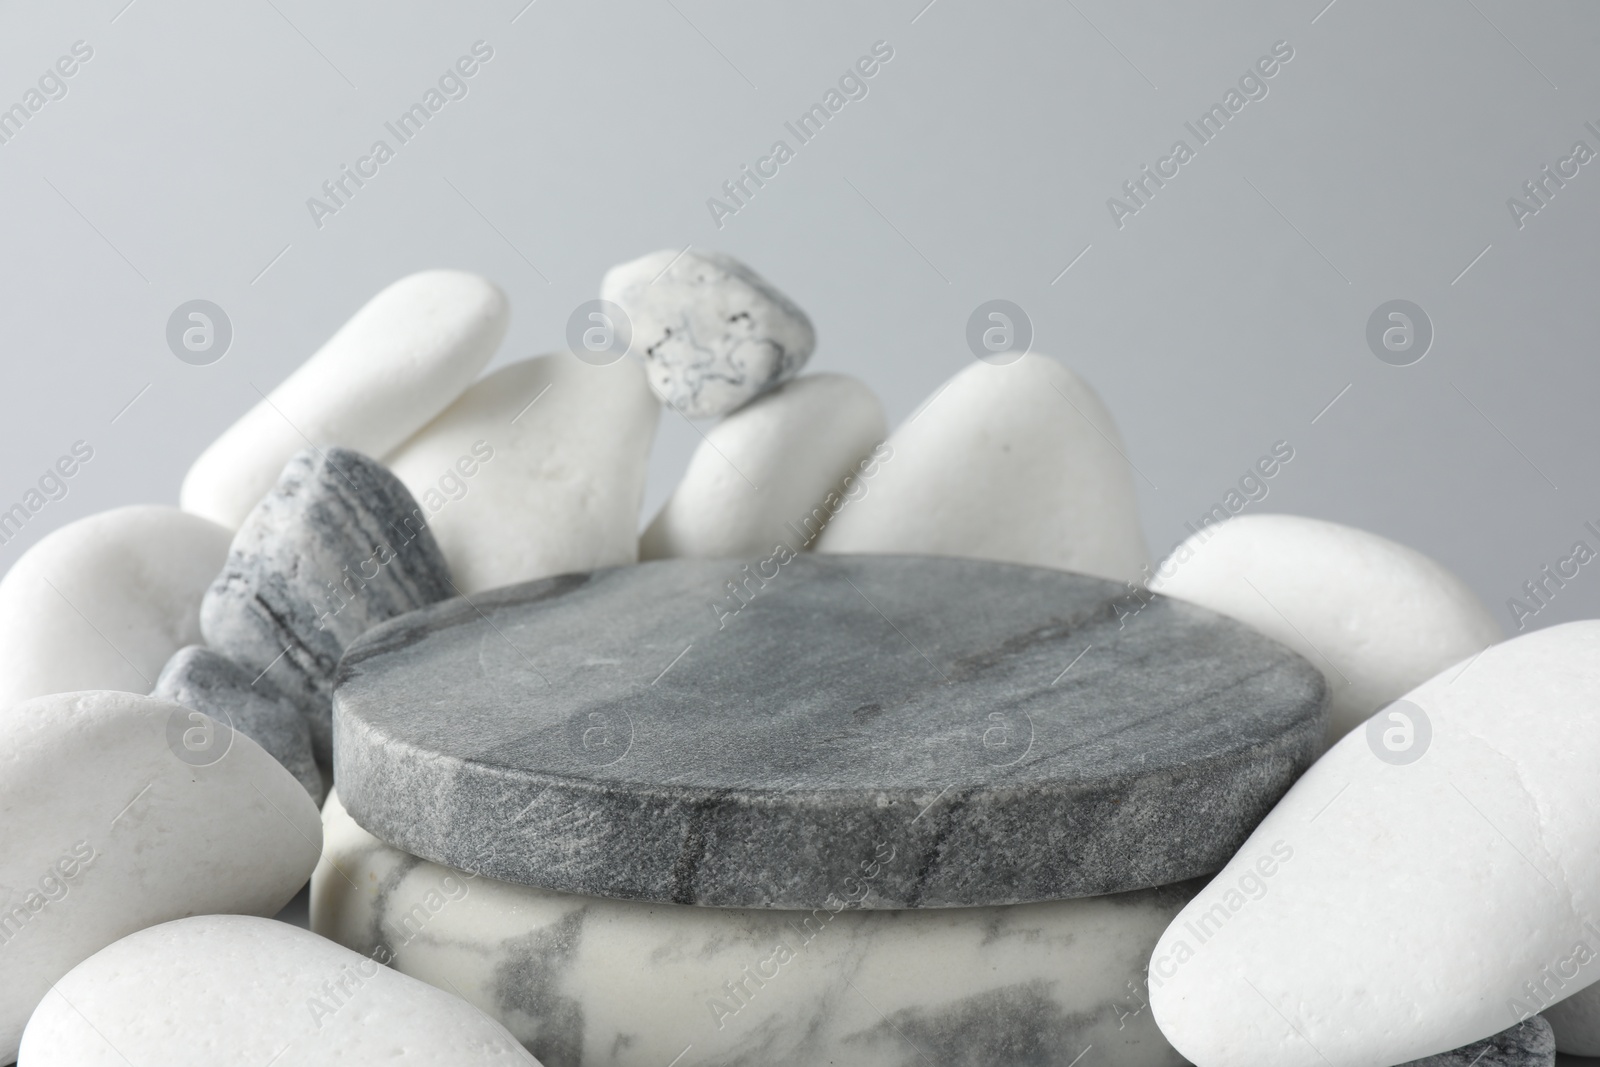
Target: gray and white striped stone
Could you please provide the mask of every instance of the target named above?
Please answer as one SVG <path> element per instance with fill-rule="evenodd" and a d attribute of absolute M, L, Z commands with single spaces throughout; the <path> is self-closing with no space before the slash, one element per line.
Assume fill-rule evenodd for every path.
<path fill-rule="evenodd" d="M 290 460 L 272 491 L 257 505 L 233 539 L 224 569 L 208 590 L 201 605 L 200 620 L 206 643 L 255 675 L 261 672 L 307 716 L 319 765 L 331 767 L 331 698 L 335 668 L 348 645 L 375 624 L 454 595 L 448 567 L 419 506 L 404 485 L 384 466 L 361 454 L 344 448 L 304 449 Z"/>

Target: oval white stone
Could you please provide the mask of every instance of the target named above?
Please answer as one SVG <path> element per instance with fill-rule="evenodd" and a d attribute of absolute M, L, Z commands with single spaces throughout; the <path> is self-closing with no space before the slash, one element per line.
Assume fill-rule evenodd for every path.
<path fill-rule="evenodd" d="M 882 406 L 866 386 L 854 378 L 836 374 L 815 374 L 792 380 L 746 404 L 707 431 L 677 488 L 641 537 L 640 558 L 695 557 L 736 557 L 769 552 L 781 541 L 799 552 L 810 545 L 834 509 L 825 503 L 847 506 L 871 491 L 871 478 L 863 478 L 863 459 L 887 434 Z"/>
<path fill-rule="evenodd" d="M 126 1067 L 131 1063 L 181 1067 L 292 1064 L 302 1067 L 346 1067 L 408 1063 L 470 1067 L 538 1064 L 503 1028 L 459 998 L 391 970 L 312 933 L 274 920 L 232 915 L 187 918 L 140 931 L 95 954 L 62 979 L 30 1020 L 22 1044 L 22 1061 L 32 1067 Z"/>
<path fill-rule="evenodd" d="M 648 455 L 661 409 L 637 361 L 625 358 L 606 366 L 594 366 L 564 351 L 509 364 L 484 377 L 386 460 L 421 505 L 461 592 L 467 593 L 550 575 L 635 562 Z"/>
<path fill-rule="evenodd" d="M 180 648 L 201 641 L 198 614 L 203 593 L 224 565 L 231 536 L 230 531 L 208 520 L 166 506 L 135 505 L 88 516 L 51 532 L 22 555 L 0 582 L 0 707 L 43 694 L 96 689 L 149 693 L 167 659 Z"/>
<path fill-rule="evenodd" d="M 403 277 L 373 297 L 302 365 L 201 453 L 183 480 L 181 507 L 234 529 L 272 487 L 291 456 L 307 446 L 341 445 L 376 457 L 388 452 L 455 399 L 488 363 L 506 331 L 510 311 L 503 293 L 485 278 L 458 270 L 431 270 Z"/>
<path fill-rule="evenodd" d="M 1589 986 L 1543 1012 L 1543 1016 L 1553 1029 L 1558 1051 L 1570 1055 L 1600 1058 L 1600 982 Z"/>
<path fill-rule="evenodd" d="M 1332 692 L 1328 741 L 1329 745 L 1383 707 L 1448 666 L 1473 655 L 1502 638 L 1501 630 L 1480 600 L 1457 576 L 1416 550 L 1353 527 L 1291 515 L 1244 515 L 1202 529 L 1177 547 L 1158 568 L 1149 588 L 1235 618 L 1300 653 L 1323 671 Z"/>
<path fill-rule="evenodd" d="M 1600 797 L 1595 787 L 1594 753 L 1600 752 L 1600 620 L 1545 629 L 1492 647 L 1470 663 L 1450 667 L 1374 718 L 1372 727 L 1347 734 L 1297 782 L 1231 861 L 1167 928 L 1150 960 L 1151 1003 L 1159 1026 L 1178 1050 L 1199 1067 L 1268 1063 L 1283 1067 L 1353 1067 L 1398 1063 L 1452 1049 L 1500 1031 L 1600 977 Z M 1409 726 L 1421 757 L 1384 741 L 1383 732 Z"/>
<path fill-rule="evenodd" d="M 255 742 L 179 705 L 126 692 L 50 694 L 0 711 L 0 975 L 0 1062 L 10 1062 L 29 1014 L 55 981 L 87 957 L 134 931 L 179 917 L 220 911 L 275 915 L 308 879 L 321 849 L 320 813 L 300 784 Z M 149 995 L 167 995 L 159 985 Z"/>
<path fill-rule="evenodd" d="M 817 543 L 817 551 L 843 553 L 917 553 L 979 558 L 1072 570 L 1114 580 L 1141 581 L 1149 561 L 1140 525 L 1131 472 L 1116 428 L 1097 395 L 1075 374 L 1053 358 L 1031 354 L 1003 366 L 977 361 L 953 377 L 888 439 L 892 454 L 862 500 L 841 509 Z"/>

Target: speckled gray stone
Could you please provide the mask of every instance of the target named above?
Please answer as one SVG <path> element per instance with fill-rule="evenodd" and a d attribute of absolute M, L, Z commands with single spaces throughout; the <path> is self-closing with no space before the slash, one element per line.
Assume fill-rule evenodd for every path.
<path fill-rule="evenodd" d="M 667 249 L 621 264 L 608 271 L 602 283 L 602 297 L 622 307 L 629 317 L 633 351 L 642 355 L 652 389 L 664 401 L 691 419 L 724 415 L 769 388 L 796 375 L 808 359 L 815 344 L 813 327 L 803 311 L 762 277 L 733 257 L 712 251 Z"/>
<path fill-rule="evenodd" d="M 307 717 L 319 766 L 331 768 L 331 698 L 335 668 L 346 647 L 375 624 L 454 595 L 447 564 L 426 522 L 426 514 L 399 480 L 381 464 L 350 449 L 303 450 L 287 464 L 276 486 L 251 512 L 233 540 L 224 569 L 207 592 L 201 606 L 201 627 L 206 643 L 255 675 L 261 673 Z"/>
<path fill-rule="evenodd" d="M 335 704 L 337 779 L 350 814 L 374 835 L 418 856 L 504 880 L 590 895 L 709 905 L 793 908 L 821 906 L 892 831 L 918 861 L 878 883 L 871 907 L 896 908 L 1001 904 L 1120 892 L 1216 871 L 1316 754 L 1328 694 L 1319 671 L 1288 649 L 1210 611 L 1080 575 L 995 562 L 927 557 L 778 555 L 749 569 L 773 575 L 743 608 L 726 587 L 747 573 L 730 560 L 670 560 L 541 580 L 424 610 L 380 626 L 352 646 L 341 665 Z"/>
<path fill-rule="evenodd" d="M 219 652 L 197 645 L 184 647 L 172 656 L 162 670 L 150 695 L 172 701 L 220 720 L 259 744 L 298 779 L 320 806 L 327 789 L 314 757 L 309 724 L 294 703 L 273 689 L 263 675 L 260 679 Z"/>
<path fill-rule="evenodd" d="M 1544 1018 L 1536 1015 L 1508 1029 L 1483 1040 L 1450 1051 L 1408 1062 L 1400 1067 L 1553 1067 L 1556 1063 L 1556 1047 L 1553 1031 Z"/>

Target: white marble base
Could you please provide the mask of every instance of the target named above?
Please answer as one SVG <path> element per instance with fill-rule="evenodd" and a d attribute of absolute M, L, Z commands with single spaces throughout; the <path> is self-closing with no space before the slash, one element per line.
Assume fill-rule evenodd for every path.
<path fill-rule="evenodd" d="M 923 1067 L 956 1063 L 1014 1067 L 1137 1067 L 1183 1063 L 1157 1030 L 1146 1003 L 1144 968 L 1162 931 L 1193 893 L 1194 885 L 1076 900 L 1000 907 L 892 911 L 852 909 L 844 899 L 816 912 L 741 910 L 648 904 L 559 894 L 462 874 L 403 853 L 365 833 L 331 795 L 324 810 L 325 853 L 312 881 L 311 920 L 314 931 L 470 1001 L 507 1027 L 548 1067 L 821 1067 Z M 871 892 L 870 877 L 841 893 Z"/>

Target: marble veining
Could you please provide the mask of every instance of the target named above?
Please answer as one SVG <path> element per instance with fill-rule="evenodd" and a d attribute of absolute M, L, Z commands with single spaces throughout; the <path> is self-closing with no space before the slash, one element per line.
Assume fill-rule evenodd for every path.
<path fill-rule="evenodd" d="M 547 1067 L 665 1067 L 677 1058 L 696 1067 L 924 1067 L 928 1064 L 1045 1067 L 1165 1067 L 1183 1062 L 1158 1033 L 1147 1005 L 1143 974 L 1150 947 L 1199 882 L 1104 897 L 998 907 L 883 911 L 837 896 L 831 905 L 807 911 L 720 909 L 578 897 L 471 875 L 417 859 L 379 841 L 355 824 L 334 795 L 324 810 L 326 849 L 312 888 L 312 928 L 358 952 L 388 960 L 402 972 L 463 996 L 509 1029 Z"/>
<path fill-rule="evenodd" d="M 1218 869 L 1314 756 L 1327 693 L 1320 672 L 1290 650 L 1206 610 L 1092 578 L 1025 566 L 932 557 L 798 556 L 733 620 L 712 607 L 734 565 L 722 560 L 669 560 L 529 583 L 407 615 L 366 633 L 343 658 L 336 694 L 337 782 L 353 816 L 381 838 L 419 856 L 504 880 L 593 895 L 720 906 L 815 907 L 864 869 L 888 840 L 904 861 L 878 876 L 869 908 L 966 906 L 1096 895 L 1180 881 Z"/>

